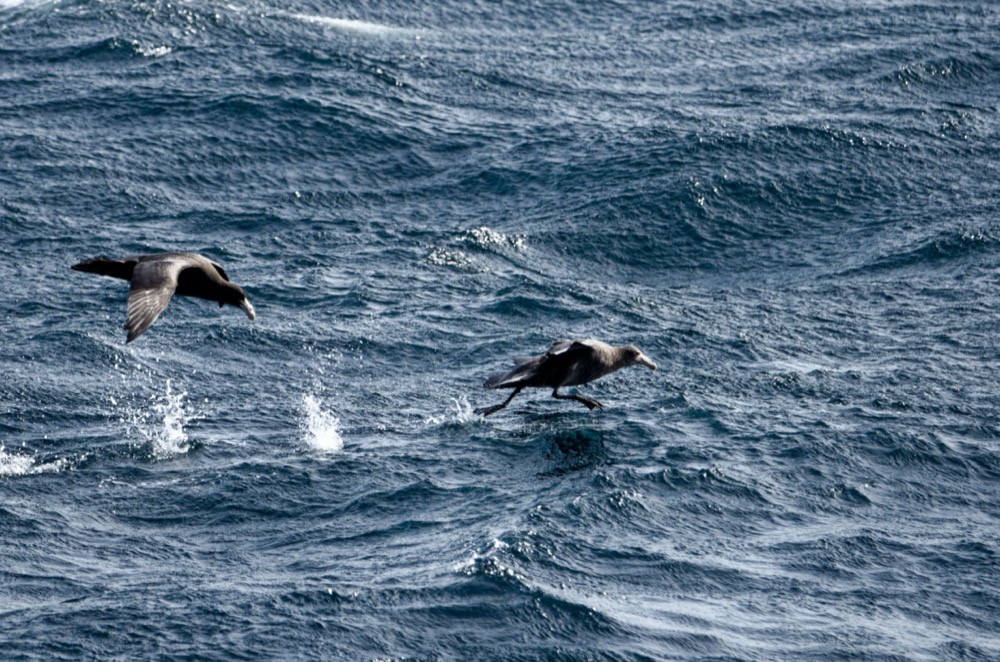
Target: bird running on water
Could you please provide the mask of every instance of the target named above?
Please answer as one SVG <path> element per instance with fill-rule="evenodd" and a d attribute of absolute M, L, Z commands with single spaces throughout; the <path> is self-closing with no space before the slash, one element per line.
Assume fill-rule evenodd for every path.
<path fill-rule="evenodd" d="M 218 302 L 220 307 L 227 304 L 243 309 L 251 321 L 256 320 L 256 314 L 243 289 L 229 280 L 227 275 L 219 264 L 199 254 L 182 252 L 135 256 L 118 259 L 100 257 L 82 261 L 72 266 L 73 270 L 104 275 L 131 281 L 127 307 L 127 343 L 136 339 L 150 327 L 166 307 L 173 295 L 190 296 Z"/>
<path fill-rule="evenodd" d="M 523 388 L 532 387 L 553 388 L 553 398 L 576 400 L 591 409 L 604 407 L 598 400 L 578 395 L 563 395 L 559 393 L 559 388 L 586 384 L 617 370 L 634 365 L 642 365 L 656 371 L 656 364 L 632 344 L 616 347 L 598 340 L 589 339 L 585 340 L 556 340 L 545 354 L 533 357 L 514 359 L 516 366 L 512 371 L 492 375 L 483 385 L 488 389 L 514 388 L 513 392 L 503 403 L 478 409 L 474 412 L 485 417 L 504 409 Z"/>

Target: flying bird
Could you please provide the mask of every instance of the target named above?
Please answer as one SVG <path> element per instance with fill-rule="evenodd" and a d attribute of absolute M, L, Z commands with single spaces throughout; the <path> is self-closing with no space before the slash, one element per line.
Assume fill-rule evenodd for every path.
<path fill-rule="evenodd" d="M 556 340 L 545 354 L 539 356 L 514 359 L 516 366 L 512 371 L 492 375 L 483 385 L 488 389 L 513 388 L 513 393 L 501 404 L 476 409 L 475 413 L 485 417 L 504 409 L 521 390 L 527 387 L 553 388 L 553 398 L 576 400 L 591 409 L 604 407 L 598 400 L 579 395 L 563 395 L 558 392 L 560 388 L 585 384 L 618 370 L 633 365 L 642 365 L 656 371 L 656 364 L 632 344 L 616 347 L 595 339 L 581 340 Z"/>
<path fill-rule="evenodd" d="M 256 314 L 243 289 L 230 281 L 223 268 L 217 263 L 199 254 L 184 252 L 174 252 L 113 259 L 102 257 L 82 261 L 72 266 L 74 270 L 113 277 L 131 281 L 127 307 L 127 343 L 133 341 L 148 329 L 163 311 L 174 294 L 195 297 L 218 302 L 220 307 L 228 304 L 243 309 L 251 321 L 256 319 Z"/>

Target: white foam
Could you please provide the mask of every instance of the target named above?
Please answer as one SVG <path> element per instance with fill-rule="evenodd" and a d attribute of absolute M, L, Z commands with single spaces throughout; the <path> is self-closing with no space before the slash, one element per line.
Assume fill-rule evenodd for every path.
<path fill-rule="evenodd" d="M 434 266 L 450 267 L 470 271 L 477 271 L 476 264 L 464 252 L 455 250 L 450 250 L 442 248 L 436 248 L 428 255 L 428 259 Z"/>
<path fill-rule="evenodd" d="M 527 240 L 525 235 L 507 235 L 485 226 L 481 226 L 467 231 L 463 238 L 467 242 L 472 243 L 481 248 L 498 247 L 508 246 L 518 250 L 525 250 Z"/>
<path fill-rule="evenodd" d="M 333 452 L 340 451 L 343 447 L 343 440 L 339 432 L 339 418 L 328 410 L 324 410 L 322 402 L 310 393 L 303 397 L 303 408 L 304 420 L 302 426 L 305 442 L 314 450 L 325 452 Z"/>
<path fill-rule="evenodd" d="M 50 472 L 58 472 L 64 469 L 69 462 L 65 459 L 61 459 L 37 465 L 35 458 L 25 454 L 8 452 L 4 445 L 0 442 L 0 477 L 11 476 L 20 476 Z"/>
<path fill-rule="evenodd" d="M 374 35 L 390 33 L 399 30 L 396 28 L 381 24 L 358 20 L 303 14 L 292 14 L 294 18 L 307 22 L 330 27 L 337 29 Z"/>
<path fill-rule="evenodd" d="M 161 46 L 145 46 L 136 44 L 137 51 L 144 57 L 149 58 L 154 58 L 163 57 L 172 53 L 173 49 L 170 47 L 165 45 Z"/>
<path fill-rule="evenodd" d="M 46 0 L 0 0 L 0 10 L 13 8 L 24 5 L 37 5 L 41 4 Z"/>
<path fill-rule="evenodd" d="M 507 553 L 509 545 L 505 542 L 494 537 L 484 549 L 473 551 L 471 555 L 467 560 L 459 562 L 453 566 L 453 571 L 464 575 L 471 576 L 479 574 L 493 576 L 517 577 L 515 570 L 501 561 L 499 557 Z"/>

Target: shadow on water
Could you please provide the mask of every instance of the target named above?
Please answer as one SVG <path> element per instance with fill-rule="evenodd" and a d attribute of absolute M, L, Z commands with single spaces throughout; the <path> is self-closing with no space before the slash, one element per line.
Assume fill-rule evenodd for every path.
<path fill-rule="evenodd" d="M 574 429 L 549 429 L 537 435 L 534 440 L 546 448 L 545 456 L 551 464 L 541 472 L 540 476 L 557 476 L 609 463 L 604 442 L 604 431 L 588 427 L 581 427 Z"/>

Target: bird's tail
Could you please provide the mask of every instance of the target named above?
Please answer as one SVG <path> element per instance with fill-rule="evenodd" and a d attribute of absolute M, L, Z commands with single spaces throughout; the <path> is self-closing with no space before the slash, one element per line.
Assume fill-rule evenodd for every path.
<path fill-rule="evenodd" d="M 94 273 L 126 280 L 130 280 L 135 266 L 137 262 L 135 259 L 112 259 L 105 257 L 100 257 L 92 259 L 84 260 L 70 267 L 74 270 L 90 273 Z"/>

